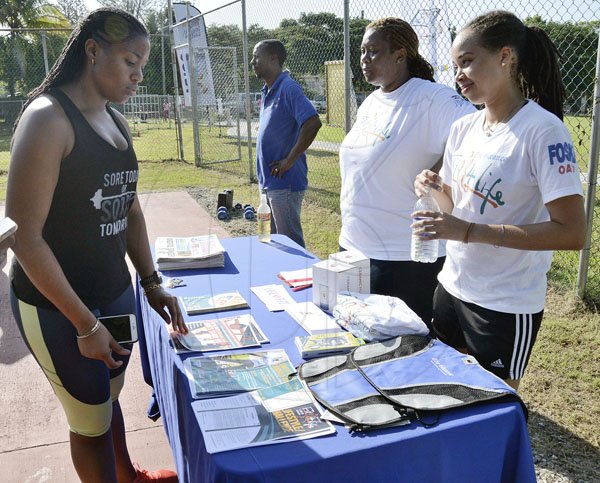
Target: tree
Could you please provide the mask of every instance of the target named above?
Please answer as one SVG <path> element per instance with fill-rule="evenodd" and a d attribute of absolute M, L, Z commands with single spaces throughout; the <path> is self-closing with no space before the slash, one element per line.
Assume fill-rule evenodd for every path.
<path fill-rule="evenodd" d="M 13 29 L 8 38 L 0 44 L 0 71 L 4 72 L 8 91 L 10 97 L 15 97 L 19 89 L 22 95 L 28 91 L 29 83 L 34 82 L 38 85 L 45 73 L 39 36 L 34 35 L 30 32 L 19 30 L 30 28 L 70 28 L 69 22 L 56 6 L 36 0 L 0 0 L 0 25 Z M 36 42 L 39 48 L 38 53 L 35 58 L 27 54 L 31 52 L 30 46 Z"/>
<path fill-rule="evenodd" d="M 168 25 L 168 13 L 166 8 L 158 11 L 149 11 L 144 18 L 144 23 L 150 34 L 150 39 L 151 47 L 149 59 L 144 71 L 144 79 L 143 83 L 148 89 L 148 93 L 156 94 L 161 93 L 173 92 L 173 78 L 171 66 L 171 60 Z M 167 92 L 163 92 L 163 54 L 164 56 L 164 85 L 167 90 Z"/>
<path fill-rule="evenodd" d="M 360 61 L 361 54 L 360 49 L 366 27 L 370 22 L 370 20 L 362 18 L 352 18 L 349 23 L 350 39 L 350 50 L 351 66 L 354 88 L 356 92 L 369 92 L 373 90 L 373 86 L 367 83 L 363 76 Z"/>
<path fill-rule="evenodd" d="M 156 10 L 163 6 L 163 0 L 97 0 L 102 6 L 119 8 L 131 14 L 137 18 L 142 19 L 144 15 L 153 10 Z"/>
<path fill-rule="evenodd" d="M 238 86 L 244 86 L 244 71 L 242 49 L 242 30 L 236 25 L 213 25 L 207 26 L 208 46 L 236 47 L 237 53 L 237 58 Z M 256 24 L 253 24 L 248 27 L 248 59 L 251 59 L 253 48 L 259 41 L 273 37 L 273 31 L 262 27 Z M 262 86 L 262 81 L 258 79 L 250 72 L 249 84 L 250 82 L 250 91 L 258 91 Z M 216 76 L 224 75 L 231 68 L 226 65 L 213 65 L 213 74 Z"/>
<path fill-rule="evenodd" d="M 324 70 L 324 61 L 343 59 L 343 20 L 332 13 L 302 13 L 298 21 L 284 19 L 273 33 L 274 37 L 283 42 L 288 52 L 288 64 L 291 71 L 306 74 L 322 74 Z"/>
<path fill-rule="evenodd" d="M 82 19 L 88 14 L 88 10 L 85 5 L 85 0 L 56 0 L 58 8 L 62 13 L 69 21 L 74 28 L 79 22 Z"/>
<path fill-rule="evenodd" d="M 27 28 L 50 28 L 69 27 L 68 21 L 56 6 L 37 0 L 0 0 L 0 26 L 7 27 L 12 29 Z"/>
<path fill-rule="evenodd" d="M 560 54 L 560 66 L 566 93 L 566 112 L 587 114 L 587 110 L 591 105 L 594 84 L 598 36 L 597 32 L 600 27 L 600 22 L 596 21 L 591 22 L 561 23 L 544 21 L 541 17 L 536 15 L 525 20 L 525 24 L 537 26 L 545 30 L 557 47 Z"/>

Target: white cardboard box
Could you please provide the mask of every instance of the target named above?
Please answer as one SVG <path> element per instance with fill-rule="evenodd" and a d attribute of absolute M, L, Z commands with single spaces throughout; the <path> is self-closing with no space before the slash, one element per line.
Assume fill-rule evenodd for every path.
<path fill-rule="evenodd" d="M 369 274 L 362 268 L 338 261 L 334 259 L 327 259 L 313 265 L 313 302 L 323 310 L 331 313 L 336 303 L 337 295 L 340 292 L 349 291 L 363 293 L 369 293 Z"/>
<path fill-rule="evenodd" d="M 370 293 L 370 259 L 363 254 L 356 250 L 347 250 L 328 255 L 329 259 L 335 261 L 345 263 L 357 267 L 359 270 L 359 280 L 360 286 L 357 292 L 366 294 Z"/>

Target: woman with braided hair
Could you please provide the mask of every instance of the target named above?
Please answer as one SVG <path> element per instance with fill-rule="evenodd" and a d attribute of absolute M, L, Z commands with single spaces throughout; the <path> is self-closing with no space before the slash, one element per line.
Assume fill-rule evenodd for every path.
<path fill-rule="evenodd" d="M 476 109 L 451 88 L 434 82 L 433 68 L 418 52 L 418 38 L 411 26 L 402 19 L 390 17 L 374 21 L 366 27 L 361 46 L 361 65 L 366 81 L 380 88 L 368 96 L 358 109 L 356 121 L 340 147 L 340 167 L 342 182 L 340 200 L 342 227 L 339 239 L 340 248 L 357 250 L 370 258 L 371 293 L 399 297 L 429 325 L 431 319 L 432 297 L 437 282 L 436 277 L 443 264 L 443 247 L 440 247 L 440 257 L 436 263 L 420 263 L 411 261 L 410 251 L 411 235 L 411 212 L 417 199 L 413 186 L 414 177 L 424 169 L 433 169 L 441 160 L 450 126 L 454 121 Z"/>
<path fill-rule="evenodd" d="M 148 60 L 150 46 L 148 32 L 138 20 L 121 10 L 103 8 L 90 13 L 73 32 L 59 58 L 42 84 L 31 93 L 16 124 L 12 144 L 7 194 L 6 213 L 19 224 L 13 248 L 15 255 L 11 271 L 11 302 L 14 315 L 23 338 L 47 377 L 65 412 L 69 426 L 72 461 L 81 480 L 86 482 L 178 481 L 173 471 L 148 472 L 133 465 L 127 450 L 123 417 L 118 399 L 132 345 L 120 346 L 97 317 L 135 313 L 135 295 L 125 256 L 129 254 L 150 304 L 178 332 L 187 332 L 176 298 L 165 291 L 154 268 L 143 213 L 136 193 L 138 166 L 126 120 L 108 102 L 123 103 L 134 94 L 143 77 L 142 71 Z"/>
<path fill-rule="evenodd" d="M 546 274 L 550 266 L 553 250 L 580 250 L 584 243 L 586 230 L 581 183 L 572 140 L 562 120 L 564 94 L 556 48 L 542 29 L 525 26 L 513 13 L 494 11 L 476 18 L 460 31 L 452 44 L 452 56 L 456 66 L 456 81 L 465 97 L 483 109 L 456 122 L 451 130 L 439 175 L 426 169 L 416 178 L 415 189 L 418 194 L 431 186 L 443 213 L 417 212 L 414 216 L 434 216 L 426 224 L 416 221 L 414 227 L 430 237 L 447 240 L 447 256 L 434 297 L 433 330 L 439 339 L 476 357 L 481 365 L 517 388 L 526 366 L 542 320 L 546 289 Z"/>

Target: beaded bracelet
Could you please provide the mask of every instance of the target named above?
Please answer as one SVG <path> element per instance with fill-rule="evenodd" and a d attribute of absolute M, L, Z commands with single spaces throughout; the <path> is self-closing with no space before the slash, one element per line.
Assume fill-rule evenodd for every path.
<path fill-rule="evenodd" d="M 146 277 L 140 279 L 140 284 L 144 289 L 148 286 L 154 285 L 162 283 L 162 279 L 161 278 L 155 270 L 152 274 Z"/>
<path fill-rule="evenodd" d="M 87 333 L 80 335 L 78 334 L 76 335 L 77 339 L 84 339 L 89 337 L 95 333 L 96 332 L 97 332 L 100 327 L 100 322 L 97 318 L 95 323 L 94 325 Z"/>
<path fill-rule="evenodd" d="M 153 283 L 153 284 L 145 286 L 142 287 L 144 291 L 145 295 L 157 289 L 161 288 L 161 284 L 155 283 Z"/>

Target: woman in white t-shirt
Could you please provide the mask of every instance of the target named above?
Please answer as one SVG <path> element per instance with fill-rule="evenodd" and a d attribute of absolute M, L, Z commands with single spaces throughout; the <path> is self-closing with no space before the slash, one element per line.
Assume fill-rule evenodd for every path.
<path fill-rule="evenodd" d="M 447 256 L 434 297 L 433 328 L 437 337 L 455 347 L 473 354 L 483 366 L 517 388 L 526 366 L 542 320 L 546 288 L 546 274 L 551 264 L 552 250 L 578 250 L 583 247 L 586 228 L 581 184 L 571 137 L 562 121 L 564 92 L 558 64 L 558 51 L 542 29 L 526 26 L 512 13 L 497 11 L 477 17 L 458 33 L 452 47 L 452 56 L 457 68 L 456 80 L 462 92 L 472 103 L 484 105 L 484 109 L 461 119 L 452 126 L 440 175 L 426 169 L 415 180 L 415 191 L 422 194 L 426 184 L 432 186 L 443 213 L 417 212 L 423 216 L 435 216 L 434 221 L 415 222 L 413 226 L 429 236 L 447 240 Z"/>
<path fill-rule="evenodd" d="M 437 282 L 436 277 L 443 264 L 444 250 L 441 245 L 440 259 L 434 264 L 413 262 L 410 257 L 411 213 L 417 199 L 413 186 L 414 177 L 424 169 L 432 169 L 441 160 L 451 124 L 458 118 L 474 111 L 474 107 L 449 87 L 434 82 L 432 66 L 418 53 L 418 38 L 409 23 L 397 18 L 384 18 L 368 24 L 361 44 L 361 64 L 366 81 L 379 88 L 365 99 L 357 113 L 357 120 L 340 147 L 340 167 L 342 182 L 340 201 L 342 225 L 339 241 L 340 248 L 358 250 L 371 259 L 371 293 L 401 297 L 428 325 L 431 319 L 432 298 Z"/>

